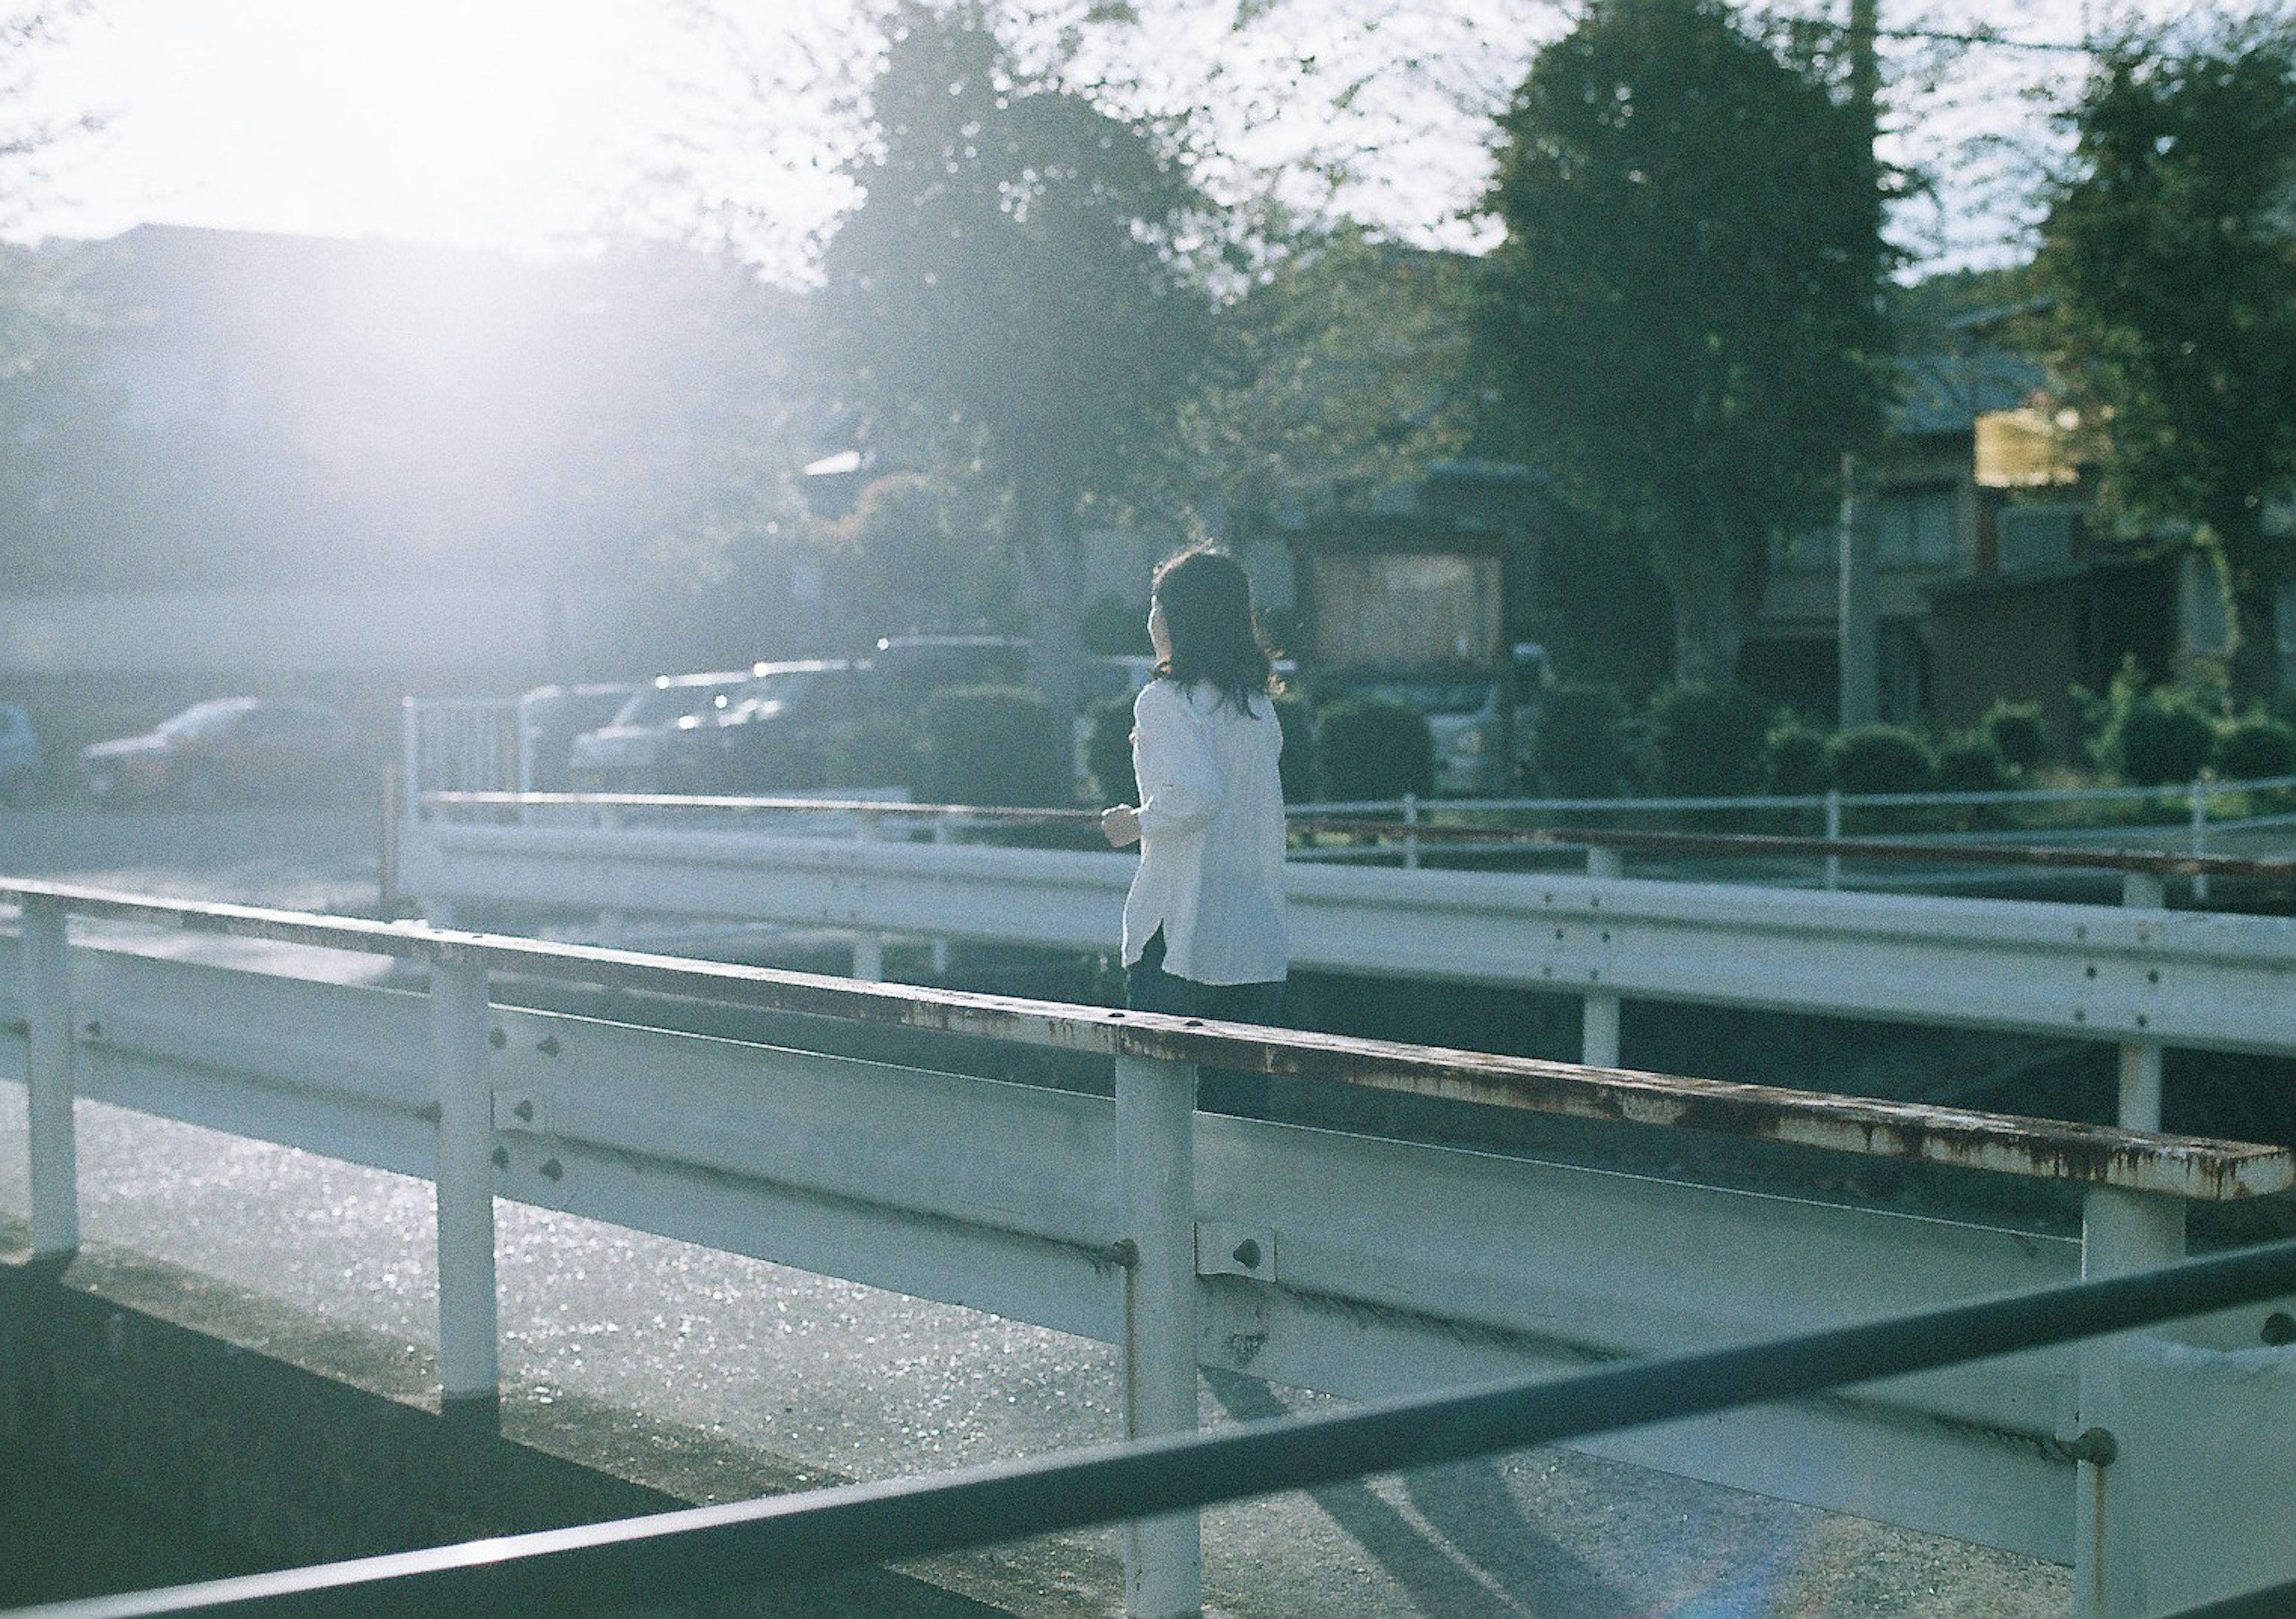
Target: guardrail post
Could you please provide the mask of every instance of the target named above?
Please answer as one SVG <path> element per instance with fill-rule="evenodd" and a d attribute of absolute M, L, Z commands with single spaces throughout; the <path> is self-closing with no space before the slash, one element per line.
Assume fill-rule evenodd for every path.
<path fill-rule="evenodd" d="M 1193 1065 L 1119 1056 L 1115 1064 L 1116 1139 L 1130 1258 L 1127 1274 L 1124 1357 L 1126 1437 L 1193 1431 L 1198 1420 L 1193 1126 L 1197 1075 Z M 1192 1511 L 1134 1521 L 1126 1530 L 1126 1608 L 1130 1619 L 1169 1619 L 1199 1614 L 1201 1604 L 1201 1536 L 1199 1515 Z"/>
<path fill-rule="evenodd" d="M 948 970 L 949 954 L 949 938 L 946 936 L 936 936 L 931 942 L 931 971 L 936 982 L 945 981 Z M 947 815 L 935 815 L 931 824 L 931 842 L 936 846 L 947 846 L 951 841 L 951 830 Z"/>
<path fill-rule="evenodd" d="M 1620 998 L 1615 992 L 1590 991 L 1584 997 L 1582 1017 L 1582 1061 L 1591 1067 L 1613 1067 L 1619 1065 L 1620 1044 Z M 1622 860 L 1617 850 L 1590 847 L 1587 856 L 1587 875 L 1594 879 L 1618 879 L 1622 873 Z"/>
<path fill-rule="evenodd" d="M 600 944 L 610 946 L 619 946 L 626 941 L 628 932 L 626 913 L 619 908 L 602 910 L 597 918 L 597 932 Z M 617 805 L 600 805 L 595 811 L 597 829 L 603 832 L 616 832 L 622 829 L 624 822 L 622 808 Z"/>
<path fill-rule="evenodd" d="M 1420 803 L 1416 795 L 1406 794 L 1402 800 L 1402 818 L 1406 830 L 1403 852 L 1403 864 L 1406 869 L 1418 869 L 1420 863 L 1420 843 L 1415 830 L 1420 820 Z"/>
<path fill-rule="evenodd" d="M 43 1260 L 68 1260 L 78 1248 L 75 1108 L 75 1027 L 70 988 L 67 910 L 58 900 L 36 898 L 23 905 L 20 933 L 28 1026 L 27 1067 L 29 1157 L 32 1256 Z"/>
<path fill-rule="evenodd" d="M 1824 801 L 1824 836 L 1828 842 L 1839 842 L 1842 835 L 1842 805 L 1841 789 L 1835 788 L 1827 789 Z M 1839 854 L 1828 854 L 1824 864 L 1824 886 L 1828 890 L 1837 890 L 1841 887 L 1841 863 Z"/>
<path fill-rule="evenodd" d="M 435 1179 L 442 1413 L 491 1427 L 498 1415 L 499 1385 L 495 1232 L 492 1098 L 488 1072 L 489 1042 L 488 981 L 484 965 L 441 955 L 430 962 L 431 1027 L 438 1112 Z"/>
<path fill-rule="evenodd" d="M 408 696 L 402 699 L 401 719 L 402 737 L 403 801 L 409 814 L 419 818 L 423 815 L 422 766 L 422 713 L 414 698 Z"/>
<path fill-rule="evenodd" d="M 2195 858 L 2204 857 L 2207 853 L 2209 806 L 2213 783 L 2205 776 L 2195 779 L 2191 789 L 2191 837 L 2192 853 Z M 2204 871 L 2194 874 L 2192 890 L 2195 902 L 2206 902 L 2210 895 L 2209 877 Z"/>
<path fill-rule="evenodd" d="M 2162 1124 L 2162 1045 L 2155 1040 L 2127 1042 L 2120 1046 L 2119 1124 L 2127 1129 L 2159 1131 Z M 2157 873 L 2131 871 L 2123 875 L 2122 902 L 2125 908 L 2158 910 L 2165 907 L 2165 881 Z"/>
<path fill-rule="evenodd" d="M 864 982 L 882 982 L 884 977 L 883 936 L 878 933 L 864 931 L 856 935 L 853 945 L 852 977 Z M 878 816 L 865 811 L 857 814 L 855 841 L 863 843 L 874 842 L 879 837 Z"/>
<path fill-rule="evenodd" d="M 2149 1513 L 2136 1483 L 2145 1469 L 2132 1476 L 2123 1447 L 2157 1441 L 2158 1429 L 2144 1435 L 2142 1414 L 2124 1407 L 2121 1391 L 2122 1338 L 2086 1341 L 2079 1349 L 2078 1413 L 2071 1431 L 2059 1436 L 2080 1446 L 2076 1469 L 2075 1613 L 2078 1619 L 2126 1619 L 2151 1610 L 2145 1598 L 2144 1547 Z M 2177 1263 L 2185 1256 L 2185 1203 L 2171 1198 L 2099 1188 L 2087 1191 L 2084 1203 L 2082 1272 L 2084 1280 L 2142 1271 Z M 2157 1540 L 2162 1525 L 2154 1522 L 2150 1528 Z"/>

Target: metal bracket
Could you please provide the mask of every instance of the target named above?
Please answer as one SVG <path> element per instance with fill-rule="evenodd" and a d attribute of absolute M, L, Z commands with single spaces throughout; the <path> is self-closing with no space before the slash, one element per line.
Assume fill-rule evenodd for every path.
<path fill-rule="evenodd" d="M 1234 1227 L 1212 1222 L 1198 1222 L 1195 1228 L 1196 1272 L 1199 1276 L 1239 1275 L 1270 1283 L 1277 1280 L 1277 1248 L 1275 1233 L 1270 1229 Z"/>

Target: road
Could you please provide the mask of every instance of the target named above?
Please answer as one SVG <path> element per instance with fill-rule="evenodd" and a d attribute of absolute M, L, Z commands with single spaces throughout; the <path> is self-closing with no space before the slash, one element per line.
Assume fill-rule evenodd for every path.
<path fill-rule="evenodd" d="M 1106 1439 L 1118 1430 L 1116 1365 L 1111 1349 L 1016 1323 L 507 1203 L 498 1235 L 506 1402 L 512 1417 L 568 1401 L 636 1411 L 757 1458 L 760 1469 L 837 1481 L 902 1476 Z M 1205 1531 L 1207 1600 L 1219 1615 L 1628 1619 L 1628 1615 L 2040 1615 L 2069 1610 L 2068 1570 L 1560 1451 L 1533 1452 L 1390 1476 L 1211 1512 Z M 299 1317 L 348 1326 L 422 1359 L 435 1355 L 432 1210 L 427 1184 L 86 1102 L 81 1107 L 83 1226 L 87 1240 L 184 1266 Z M 0 869 L 190 896 L 352 909 L 373 904 L 375 855 L 352 818 L 0 816 Z M 933 1576 L 1015 1614 L 1066 1616 L 1121 1610 L 1112 1533 L 1055 1537 L 935 1566 Z M 217 952 L 266 969 L 358 977 L 374 963 L 243 942 L 152 936 L 145 947 Z M 1319 1397 L 1225 1374 L 1204 1382 L 1206 1423 L 1313 1407 Z M 20 1222 L 27 1211 L 21 1086 L 0 1081 L 0 1216 Z"/>

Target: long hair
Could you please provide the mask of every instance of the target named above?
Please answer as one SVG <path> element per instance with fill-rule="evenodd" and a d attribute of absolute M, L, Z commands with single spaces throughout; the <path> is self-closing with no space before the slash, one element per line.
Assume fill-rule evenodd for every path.
<path fill-rule="evenodd" d="M 1241 714 L 1253 714 L 1252 699 L 1275 691 L 1273 665 L 1254 617 L 1249 576 L 1231 554 L 1200 544 L 1177 553 L 1159 566 L 1153 576 L 1151 599 L 1161 608 L 1171 643 L 1171 655 L 1158 664 L 1155 673 L 1185 687 L 1201 682 L 1212 685 L 1220 701 L 1233 704 Z"/>

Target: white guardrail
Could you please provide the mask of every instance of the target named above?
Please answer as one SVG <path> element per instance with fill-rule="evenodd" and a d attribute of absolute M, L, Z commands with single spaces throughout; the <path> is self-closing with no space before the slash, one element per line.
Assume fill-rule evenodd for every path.
<path fill-rule="evenodd" d="M 2111 1042 L 2122 1047 L 2122 1124 L 2156 1128 L 2163 1047 L 2296 1056 L 2296 918 L 2165 910 L 2160 878 L 2131 873 L 2123 906 L 1697 884 L 1616 876 L 1614 855 L 1595 850 L 1592 875 L 1353 868 L 1294 863 L 1285 868 L 1293 964 L 1300 969 L 1447 981 L 1578 995 L 1584 1002 L 1583 1060 L 1600 1067 L 1617 1062 L 1621 999 L 1646 999 Z M 1105 854 L 782 835 L 754 830 L 465 824 L 435 818 L 401 825 L 401 880 L 434 920 L 486 904 L 774 923 L 855 931 L 857 977 L 880 977 L 884 936 L 955 937 L 1082 952 L 1105 951 L 1118 936 L 1131 857 Z"/>
<path fill-rule="evenodd" d="M 490 1402 L 497 1392 L 492 1201 L 504 1197 L 1123 1345 L 1130 1432 L 1193 1427 L 1200 1364 L 1355 1396 L 1377 1396 L 1738 1341 L 2166 1263 L 2182 1253 L 2187 1201 L 2283 1193 L 2296 1178 L 2287 1150 L 936 992 L 463 934 L 0 883 L 25 909 L 20 939 L 1 937 L 0 1069 L 27 1075 L 36 1250 L 63 1255 L 78 1246 L 71 1107 L 78 1095 L 438 1182 L 443 1397 Z M 2296 1572 L 2287 1503 L 2296 1497 L 2296 1351 L 2258 1309 L 1599 1439 L 1587 1448 L 1638 1464 L 2077 1566 L 2080 1614 L 2141 1615 L 2279 1582 Z M 1194 1112 L 1195 1062 L 1588 1116 L 1779 1139 L 2075 1182 L 2087 1189 L 2080 1240 Z M 1114 1099 L 490 1004 L 488 973 L 514 970 L 1113 1055 Z M 340 985 L 67 942 L 73 912 L 428 960 L 430 993 Z M 1136 1526 L 1129 1554 L 1128 1610 L 1160 1616 L 1197 1611 L 1195 1527 L 1185 1517 Z M 2169 942 L 2151 919 L 2094 914 L 2098 961 L 2169 947 L 2201 974 L 2226 967 L 2253 939 L 2235 930 Z M 1614 961 L 1620 887 L 1575 893 L 1562 943 Z M 2115 964 L 2106 989 L 2044 948 L 2086 985 L 2100 1014 L 2138 991 Z M 1038 877 L 1007 851 L 964 851 L 963 871 Z M 907 885 L 867 875 L 855 903 L 880 920 Z M 1108 863 L 1065 863 L 1098 895 Z"/>

